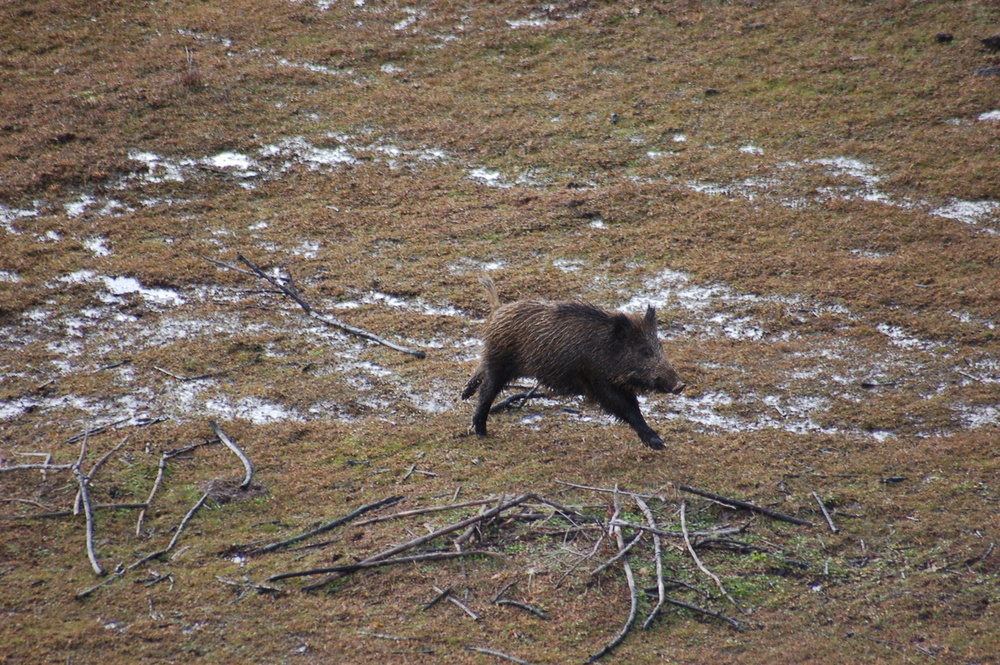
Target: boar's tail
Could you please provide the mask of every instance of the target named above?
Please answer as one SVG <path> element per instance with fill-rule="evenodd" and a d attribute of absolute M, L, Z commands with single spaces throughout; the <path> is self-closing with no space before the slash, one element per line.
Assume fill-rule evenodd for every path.
<path fill-rule="evenodd" d="M 468 381 L 463 391 L 461 398 L 465 400 L 472 396 L 479 388 L 483 381 L 484 377 L 482 370 L 477 370 L 475 374 Z"/>
<path fill-rule="evenodd" d="M 491 310 L 494 311 L 499 308 L 501 304 L 496 286 L 490 277 L 485 275 L 480 279 L 487 292 L 487 296 Z"/>

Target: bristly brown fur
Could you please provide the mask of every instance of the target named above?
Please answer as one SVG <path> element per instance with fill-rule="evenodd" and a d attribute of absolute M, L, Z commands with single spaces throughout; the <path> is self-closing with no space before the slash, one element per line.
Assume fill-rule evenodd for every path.
<path fill-rule="evenodd" d="M 632 427 L 646 445 L 658 449 L 663 447 L 662 439 L 646 423 L 639 409 L 636 394 L 644 392 L 678 393 L 685 387 L 664 355 L 657 334 L 655 310 L 649 306 L 644 316 L 608 311 L 586 302 L 547 303 L 538 301 L 520 301 L 503 305 L 493 280 L 485 276 L 482 280 L 492 310 L 484 336 L 485 347 L 480 365 L 465 386 L 461 397 L 466 400 L 479 390 L 479 399 L 472 426 L 478 435 L 485 436 L 489 409 L 498 394 L 510 381 L 519 377 L 535 378 L 556 394 L 588 396 L 611 414 Z"/>

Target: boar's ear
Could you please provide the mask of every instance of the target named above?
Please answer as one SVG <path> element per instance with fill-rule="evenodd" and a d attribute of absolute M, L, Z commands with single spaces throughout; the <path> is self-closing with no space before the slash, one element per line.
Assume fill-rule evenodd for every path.
<path fill-rule="evenodd" d="M 613 324 L 613 333 L 616 338 L 621 339 L 634 338 L 640 331 L 640 325 L 635 319 L 628 315 L 620 313 L 616 313 L 612 318 Z"/>
<path fill-rule="evenodd" d="M 646 329 L 654 334 L 656 333 L 657 329 L 656 310 L 652 305 L 648 305 L 643 324 L 644 323 Z"/>

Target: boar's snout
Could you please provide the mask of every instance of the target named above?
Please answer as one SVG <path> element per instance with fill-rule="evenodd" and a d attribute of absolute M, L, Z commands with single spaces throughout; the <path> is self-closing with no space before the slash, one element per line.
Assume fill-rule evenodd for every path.
<path fill-rule="evenodd" d="M 682 382 L 678 382 L 677 384 L 672 391 L 669 391 L 673 394 L 679 394 L 686 388 L 686 384 Z"/>

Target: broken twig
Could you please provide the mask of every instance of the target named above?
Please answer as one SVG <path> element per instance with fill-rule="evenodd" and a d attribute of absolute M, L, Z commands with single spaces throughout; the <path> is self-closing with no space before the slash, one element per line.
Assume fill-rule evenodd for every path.
<path fill-rule="evenodd" d="M 333 529 L 371 510 L 398 503 L 403 500 L 404 496 L 392 496 L 385 499 L 365 505 L 350 513 L 300 535 L 250 550 L 246 553 L 253 555 L 266 553 L 287 546 Z"/>
<path fill-rule="evenodd" d="M 394 343 L 366 330 L 344 323 L 334 317 L 317 312 L 312 306 L 302 299 L 294 285 L 289 285 L 269 275 L 253 262 L 241 254 L 237 254 L 237 258 L 251 269 L 255 275 L 267 281 L 293 300 L 311 317 L 324 324 L 388 347 L 393 349 L 422 359 L 426 357 L 425 352 L 413 349 Z"/>
<path fill-rule="evenodd" d="M 461 609 L 475 621 L 479 621 L 479 616 L 467 606 L 452 595 L 451 596 L 450 589 L 446 591 L 436 586 L 431 586 L 435 591 L 441 594 L 449 601 Z"/>
<path fill-rule="evenodd" d="M 644 500 L 638 497 L 633 497 L 646 518 L 653 533 L 655 568 L 657 581 L 658 601 L 647 617 L 643 624 L 643 630 L 648 630 L 659 613 L 665 599 L 665 589 L 663 572 L 662 549 L 661 537 L 656 533 L 657 525 L 653 514 L 651 510 Z"/>
<path fill-rule="evenodd" d="M 531 665 L 526 661 L 521 659 L 501 652 L 489 649 L 471 646 L 466 645 L 464 649 L 471 651 L 490 655 L 516 663 L 520 665 Z"/>
<path fill-rule="evenodd" d="M 240 460 L 244 466 L 245 470 L 245 476 L 243 481 L 239 486 L 240 489 L 246 489 L 250 484 L 254 474 L 254 470 L 251 462 L 241 448 L 237 445 L 225 434 L 214 420 L 209 420 L 209 424 L 217 436 L 227 448 L 229 448 Z"/>
<path fill-rule="evenodd" d="M 403 544 L 386 550 L 364 560 L 363 563 L 389 558 L 404 551 L 417 547 L 437 538 L 465 528 L 477 522 L 491 519 L 506 510 L 530 500 L 539 500 L 539 496 L 534 493 L 526 493 L 508 502 L 503 503 L 484 513 L 460 521 L 426 535 L 411 540 Z M 304 592 L 318 589 L 340 577 L 342 573 L 334 573 L 333 575 L 317 582 L 303 587 Z"/>
<path fill-rule="evenodd" d="M 633 574 L 627 555 L 622 557 L 622 563 L 630 593 L 630 610 L 629 615 L 623 627 L 615 639 L 598 652 L 588 658 L 587 663 L 595 663 L 609 653 L 623 641 L 635 621 L 638 607 L 638 595 Z M 620 551 L 625 549 L 624 541 L 621 532 L 621 528 L 617 526 L 608 527 L 613 531 Z M 619 514 L 618 497 L 617 491 L 614 495 L 615 509 L 615 515 Z"/>
<path fill-rule="evenodd" d="M 354 572 L 358 570 L 410 563 L 415 563 L 438 560 L 443 560 L 473 556 L 502 556 L 501 554 L 485 551 L 470 551 L 459 552 L 434 552 L 404 557 L 367 561 L 309 570 L 277 574 L 268 577 L 266 581 L 277 581 L 289 578 L 322 574 Z"/>
<path fill-rule="evenodd" d="M 745 613 L 745 611 L 737 602 L 726 590 L 718 577 L 704 566 L 691 543 L 687 533 L 685 514 L 686 501 L 681 501 L 679 513 L 681 527 L 684 534 L 684 540 L 688 550 L 698 568 L 707 576 L 714 581 L 716 585 L 724 596 L 736 607 Z"/>
<path fill-rule="evenodd" d="M 818 504 L 827 523 L 830 529 L 834 533 L 838 533 L 839 529 L 835 525 L 824 503 L 821 499 L 817 492 L 813 491 L 812 495 Z"/>
<path fill-rule="evenodd" d="M 814 526 L 811 522 L 750 503 L 730 498 L 710 492 L 681 484 L 674 483 L 674 486 L 679 490 L 713 500 L 730 506 L 744 509 L 762 514 L 776 520 L 804 526 Z"/>

